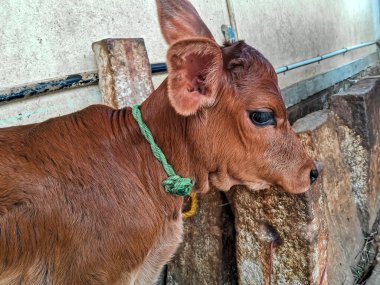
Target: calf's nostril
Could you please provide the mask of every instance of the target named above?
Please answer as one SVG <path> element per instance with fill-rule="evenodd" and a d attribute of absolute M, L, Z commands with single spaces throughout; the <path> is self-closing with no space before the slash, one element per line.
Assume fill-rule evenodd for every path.
<path fill-rule="evenodd" d="M 316 180 L 318 177 L 319 173 L 317 169 L 312 169 L 310 173 L 310 183 L 313 184 Z"/>

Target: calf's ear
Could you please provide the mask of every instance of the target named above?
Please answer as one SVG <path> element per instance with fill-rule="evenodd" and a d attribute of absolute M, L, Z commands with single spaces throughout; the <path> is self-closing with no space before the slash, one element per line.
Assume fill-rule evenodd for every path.
<path fill-rule="evenodd" d="M 196 37 L 205 37 L 213 40 L 213 36 L 205 24 L 200 17 L 196 10 L 190 2 L 186 0 L 156 0 L 158 16 L 161 30 L 164 37 L 168 44 L 171 44 L 176 41 L 187 38 Z"/>
<path fill-rule="evenodd" d="M 170 102 L 179 115 L 188 116 L 196 113 L 200 108 L 212 106 L 215 101 L 217 89 L 219 85 L 222 74 L 223 64 L 222 53 L 220 47 L 212 40 L 205 38 L 192 38 L 178 41 L 171 45 L 168 51 L 167 56 L 168 69 L 169 73 L 168 78 L 168 94 Z"/>

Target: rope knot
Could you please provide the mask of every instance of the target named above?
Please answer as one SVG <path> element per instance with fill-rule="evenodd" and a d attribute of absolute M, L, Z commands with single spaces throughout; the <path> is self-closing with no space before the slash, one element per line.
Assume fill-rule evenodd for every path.
<path fill-rule="evenodd" d="M 164 187 L 166 192 L 179 196 L 188 196 L 190 193 L 194 185 L 194 182 L 189 178 L 184 178 L 178 175 L 174 175 L 170 176 L 161 183 Z"/>
<path fill-rule="evenodd" d="M 165 171 L 168 176 L 168 178 L 163 181 L 162 184 L 166 192 L 174 195 L 181 196 L 186 196 L 191 195 L 191 209 L 187 212 L 183 213 L 183 217 L 187 218 L 195 214 L 197 207 L 197 198 L 196 193 L 191 193 L 192 187 L 193 189 L 195 183 L 189 178 L 184 178 L 178 175 L 176 175 L 171 165 L 167 161 L 165 156 L 162 151 L 159 147 L 155 142 L 153 136 L 148 127 L 143 121 L 141 113 L 139 109 L 139 105 L 135 105 L 132 109 L 132 114 L 138 125 L 142 134 L 147 141 L 150 145 L 153 154 L 156 158 L 162 165 Z"/>

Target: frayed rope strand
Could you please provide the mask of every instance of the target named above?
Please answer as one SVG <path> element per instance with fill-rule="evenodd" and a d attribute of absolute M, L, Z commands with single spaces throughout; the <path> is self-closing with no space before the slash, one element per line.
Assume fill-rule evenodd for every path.
<path fill-rule="evenodd" d="M 167 162 L 166 158 L 162 151 L 159 147 L 155 142 L 153 136 L 148 127 L 144 122 L 139 108 L 139 105 L 135 105 L 132 109 L 132 114 L 139 126 L 140 130 L 142 134 L 149 143 L 154 156 L 160 161 L 164 169 L 168 176 L 162 183 L 166 192 L 179 196 L 188 196 L 190 193 L 195 183 L 189 178 L 184 178 L 176 174 L 174 170 L 171 165 Z"/>
<path fill-rule="evenodd" d="M 198 204 L 197 194 L 193 192 L 193 193 L 190 194 L 191 200 L 191 206 L 189 210 L 189 211 L 182 213 L 182 217 L 185 219 L 191 217 L 196 213 Z"/>

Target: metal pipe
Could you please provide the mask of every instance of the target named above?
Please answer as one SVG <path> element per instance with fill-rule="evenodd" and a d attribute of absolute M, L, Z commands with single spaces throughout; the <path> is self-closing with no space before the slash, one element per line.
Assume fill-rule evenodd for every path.
<path fill-rule="evenodd" d="M 13 87 L 9 89 L 4 90 L 0 90 L 0 103 L 12 101 L 12 100 L 26 98 L 61 90 L 69 89 L 94 85 L 98 83 L 98 71 L 88 72 L 69 75 L 62 78 L 56 78 L 41 82 L 37 83 L 33 83 L 23 86 Z M 158 63 L 154 64 L 151 64 L 151 71 L 153 74 L 157 73 L 166 72 L 167 68 L 166 63 Z"/>
<path fill-rule="evenodd" d="M 317 57 L 316 57 L 305 60 L 291 64 L 287 66 L 287 70 L 291 70 L 294 69 L 307 65 L 317 62 L 321 61 L 323 57 L 319 56 Z"/>
<path fill-rule="evenodd" d="M 350 51 L 375 44 L 376 44 L 376 41 L 371 41 L 373 42 L 368 42 L 342 49 L 330 53 L 324 54 L 325 55 L 315 57 L 301 61 L 297 62 L 293 64 L 281 67 L 276 69 L 276 73 L 278 74 L 283 73 L 289 70 L 290 70 L 304 66 L 330 58 L 338 55 L 343 54 L 349 51 Z"/>
<path fill-rule="evenodd" d="M 284 72 L 288 70 L 286 66 L 278 68 L 275 70 L 277 74 Z"/>
<path fill-rule="evenodd" d="M 347 51 L 349 51 L 360 48 L 368 46 L 376 43 L 376 41 L 372 41 L 374 42 L 368 42 L 353 46 L 347 48 Z"/>
<path fill-rule="evenodd" d="M 63 78 L 58 78 L 38 83 L 33 83 L 28 85 L 15 87 L 11 88 L 7 90 L 0 91 L 0 102 L 8 102 L 12 100 L 30 97 L 60 90 L 73 88 L 93 85 L 98 82 L 98 72 L 87 72 L 84 73 L 69 75 Z"/>
<path fill-rule="evenodd" d="M 94 85 L 98 83 L 98 72 L 85 72 L 87 73 L 82 73 L 70 75 L 60 78 L 53 79 L 46 81 L 8 89 L 4 90 L 0 90 L 0 103 L 7 102 L 17 99 L 30 97 L 66 89 Z M 317 62 L 357 49 L 375 44 L 376 44 L 376 40 L 371 42 L 368 42 L 342 49 L 306 60 L 301 61 L 285 66 L 276 69 L 276 73 L 278 74 L 304 66 Z M 151 70 L 152 74 L 165 72 L 167 71 L 167 67 L 166 63 L 157 63 L 155 64 L 151 64 Z"/>
<path fill-rule="evenodd" d="M 234 33 L 234 40 L 238 40 L 238 31 L 237 27 L 235 14 L 233 5 L 233 1 L 231 0 L 226 0 L 227 9 L 229 18 L 230 24 L 232 28 L 232 32 Z"/>
<path fill-rule="evenodd" d="M 222 25 L 221 28 L 221 30 L 223 34 L 225 42 L 230 43 L 232 43 L 236 41 L 235 34 L 232 27 L 228 25 Z"/>
<path fill-rule="evenodd" d="M 326 54 L 322 55 L 322 59 L 325 59 L 333 57 L 343 53 L 347 52 L 347 48 L 344 48 L 339 50 Z"/>
<path fill-rule="evenodd" d="M 166 63 L 154 63 L 156 64 L 151 64 L 151 71 L 153 74 L 156 73 L 166 72 L 167 71 L 167 67 Z"/>

